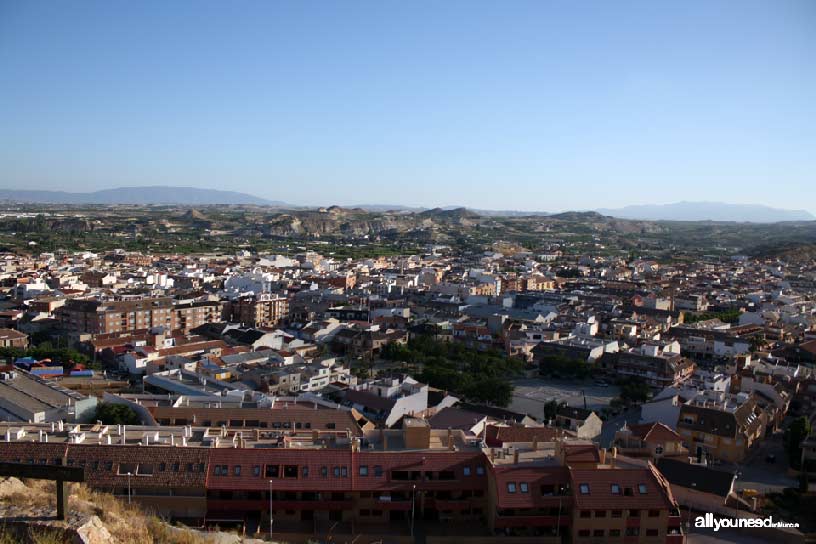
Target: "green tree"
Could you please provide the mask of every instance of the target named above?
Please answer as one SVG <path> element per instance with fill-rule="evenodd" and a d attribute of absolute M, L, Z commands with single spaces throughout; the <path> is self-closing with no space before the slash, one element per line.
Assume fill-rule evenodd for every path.
<path fill-rule="evenodd" d="M 118 425 L 122 424 L 129 425 L 137 425 L 141 423 L 141 420 L 137 413 L 129 406 L 123 404 L 101 403 L 97 405 L 95 419 L 109 425 Z"/>
<path fill-rule="evenodd" d="M 567 403 L 557 401 L 553 399 L 544 404 L 543 408 L 543 412 L 545 421 L 554 420 L 556 416 L 558 409 Z"/>
<path fill-rule="evenodd" d="M 786 429 L 784 435 L 784 444 L 791 467 L 796 469 L 800 468 L 801 460 L 801 442 L 807 438 L 811 432 L 812 428 L 809 419 L 805 416 L 801 416 L 793 421 Z"/>

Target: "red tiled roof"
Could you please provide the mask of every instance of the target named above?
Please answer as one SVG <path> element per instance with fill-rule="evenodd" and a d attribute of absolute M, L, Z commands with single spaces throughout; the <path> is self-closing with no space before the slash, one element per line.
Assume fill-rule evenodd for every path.
<path fill-rule="evenodd" d="M 542 493 L 542 486 L 553 486 L 555 491 L 562 485 L 567 486 L 570 481 L 569 470 L 562 466 L 525 466 L 509 465 L 509 466 L 492 466 L 496 483 L 497 507 L 502 508 L 539 508 L 553 506 L 553 501 L 558 505 L 559 497 L 555 495 L 546 495 Z M 565 508 L 572 502 L 571 496 L 562 496 L 561 500 Z M 515 493 L 510 493 L 508 487 L 509 482 L 515 484 Z M 526 483 L 528 490 L 525 494 L 521 489 L 521 483 Z"/>
<path fill-rule="evenodd" d="M 659 422 L 628 426 L 632 434 L 645 442 L 651 443 L 682 442 L 682 437 L 673 430 L 664 424 Z"/>
<path fill-rule="evenodd" d="M 663 509 L 673 507 L 672 501 L 650 468 L 638 468 L 636 469 L 571 469 L 570 474 L 576 507 L 580 509 Z M 588 484 L 589 492 L 585 495 L 581 491 L 581 484 Z M 619 494 L 612 493 L 612 484 L 617 484 L 620 490 Z M 644 486 L 645 493 L 641 493 L 640 485 Z"/>
<path fill-rule="evenodd" d="M 563 448 L 565 455 L 566 464 L 575 463 L 600 463 L 600 454 L 598 448 L 594 445 L 590 444 L 584 445 L 573 445 L 563 444 Z"/>

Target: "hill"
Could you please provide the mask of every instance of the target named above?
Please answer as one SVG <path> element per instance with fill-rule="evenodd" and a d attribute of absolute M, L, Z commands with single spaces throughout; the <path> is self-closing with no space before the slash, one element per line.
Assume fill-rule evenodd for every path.
<path fill-rule="evenodd" d="M 787 210 L 752 204 L 733 204 L 718 202 L 680 202 L 664 205 L 633 205 L 615 209 L 597 209 L 600 214 L 626 219 L 678 221 L 719 221 L 765 223 L 788 221 L 809 221 L 816 220 L 815 216 L 804 210 Z"/>
<path fill-rule="evenodd" d="M 147 186 L 145 187 L 123 187 L 92 192 L 76 192 L 0 189 L 0 200 L 24 203 L 63 204 L 87 204 L 110 205 L 120 204 L 139 205 L 215 205 L 219 204 L 232 205 L 252 205 L 287 206 L 283 202 L 267 200 L 247 193 L 189 187 Z"/>

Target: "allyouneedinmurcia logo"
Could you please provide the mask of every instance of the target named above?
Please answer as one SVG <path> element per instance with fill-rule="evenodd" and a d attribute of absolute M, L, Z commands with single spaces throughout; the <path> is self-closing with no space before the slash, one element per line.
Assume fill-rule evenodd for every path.
<path fill-rule="evenodd" d="M 739 518 L 735 519 L 727 518 L 716 518 L 713 513 L 708 513 L 703 516 L 697 516 L 695 519 L 695 528 L 713 528 L 716 533 L 722 528 L 760 528 L 787 527 L 798 528 L 800 524 L 778 521 L 774 521 L 772 516 L 765 518 Z"/>

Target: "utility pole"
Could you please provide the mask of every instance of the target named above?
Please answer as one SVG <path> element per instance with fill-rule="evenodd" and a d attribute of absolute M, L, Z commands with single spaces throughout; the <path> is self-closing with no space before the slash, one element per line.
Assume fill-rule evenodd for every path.
<path fill-rule="evenodd" d="M 273 490 L 272 485 L 273 487 L 273 482 L 270 478 L 269 483 L 269 517 L 270 539 L 273 532 Z"/>
<path fill-rule="evenodd" d="M 412 498 L 411 521 L 411 525 L 410 534 L 413 539 L 414 533 L 414 528 L 415 510 L 416 488 L 416 484 L 413 484 L 412 489 Z"/>

